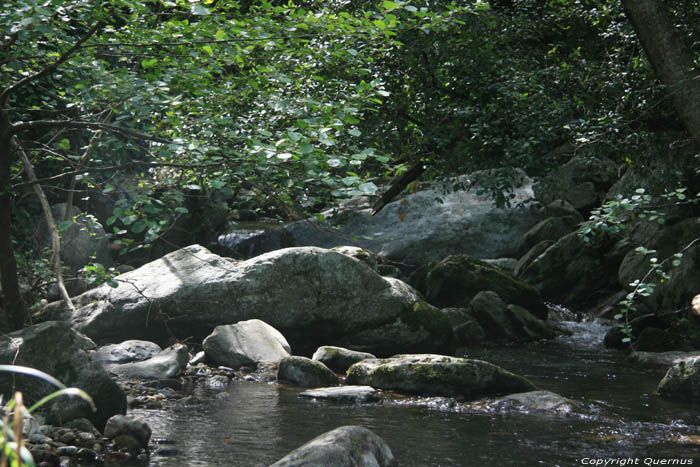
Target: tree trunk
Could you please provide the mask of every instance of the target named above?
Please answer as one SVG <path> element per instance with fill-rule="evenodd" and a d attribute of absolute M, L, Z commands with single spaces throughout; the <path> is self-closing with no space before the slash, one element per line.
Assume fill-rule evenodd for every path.
<path fill-rule="evenodd" d="M 17 272 L 17 268 L 11 233 L 11 217 L 12 197 L 10 171 L 12 160 L 11 137 L 10 124 L 4 114 L 0 111 L 0 282 L 2 286 L 4 316 L 0 316 L 0 321 L 5 321 L 13 329 L 23 329 L 27 312 L 27 308 L 20 291 Z"/>
<path fill-rule="evenodd" d="M 665 87 L 682 122 L 697 145 L 700 145 L 700 71 L 694 68 L 694 56 L 688 45 L 684 42 L 672 22 L 666 7 L 661 0 L 622 0 L 625 13 L 632 24 L 647 56 L 657 76 Z"/>

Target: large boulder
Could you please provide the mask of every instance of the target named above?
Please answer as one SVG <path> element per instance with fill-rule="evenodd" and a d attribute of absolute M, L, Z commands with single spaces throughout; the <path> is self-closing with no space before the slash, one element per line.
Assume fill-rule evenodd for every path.
<path fill-rule="evenodd" d="M 271 326 L 260 320 L 254 319 L 246 321 L 242 321 L 232 325 L 225 325 L 217 326 L 212 334 L 203 340 L 202 347 L 207 355 L 214 363 L 236 369 L 245 366 L 256 367 L 258 363 L 265 361 L 276 362 L 291 354 L 291 348 L 282 334 Z"/>
<path fill-rule="evenodd" d="M 608 254 L 612 247 L 611 241 L 602 238 L 600 242 L 587 242 L 575 231 L 559 239 L 540 253 L 541 247 L 547 245 L 543 241 L 532 248 L 538 250 L 538 255 L 527 254 L 530 261 L 528 264 L 519 264 L 517 268 L 518 278 L 534 287 L 546 300 L 569 305 L 597 298 L 605 291 L 617 288 L 615 273 L 618 264 L 616 256 Z"/>
<path fill-rule="evenodd" d="M 507 304 L 515 304 L 528 310 L 535 316 L 541 319 L 546 319 L 548 311 L 536 290 L 498 267 L 472 257 L 464 255 L 451 255 L 440 261 L 434 262 L 420 268 L 413 273 L 410 278 L 410 283 L 425 296 L 430 303 L 443 308 L 452 307 L 466 307 L 475 296 L 481 291 L 490 290 L 496 292 Z"/>
<path fill-rule="evenodd" d="M 472 399 L 482 396 L 496 395 L 532 391 L 537 388 L 525 378 L 485 361 L 430 354 L 419 355 L 398 355 L 390 358 L 366 360 L 355 364 L 348 369 L 347 376 L 347 384 L 366 385 L 376 388 L 419 395 L 457 396 Z"/>
<path fill-rule="evenodd" d="M 77 329 L 99 342 L 118 342 L 129 339 L 144 339 L 162 343 L 172 336 L 204 338 L 217 326 L 255 318 L 265 322 L 282 332 L 297 353 L 310 354 L 320 345 L 332 344 L 381 355 L 403 352 L 452 352 L 455 346 L 454 337 L 449 323 L 439 310 L 423 301 L 416 291 L 400 280 L 381 276 L 361 262 L 340 253 L 313 247 L 292 248 L 275 251 L 243 262 L 232 262 L 213 254 L 197 244 L 174 252 L 119 277 L 119 287 L 100 286 L 75 298 L 76 312 L 69 312 L 60 301 L 45 307 L 44 317 L 68 320 Z"/>
<path fill-rule="evenodd" d="M 513 304 L 507 304 L 499 295 L 492 291 L 481 291 L 474 297 L 465 311 L 468 316 L 476 320 L 480 327 L 484 332 L 487 341 L 492 342 L 500 341 L 507 342 L 523 342 L 555 337 L 553 331 L 541 320 L 537 318 L 523 308 Z"/>
<path fill-rule="evenodd" d="M 484 259 L 516 256 L 520 239 L 532 226 L 541 220 L 541 215 L 537 210 L 521 204 L 533 198 L 532 181 L 522 172 L 518 172 L 519 185 L 512 191 L 511 207 L 499 208 L 477 183 L 473 183 L 473 176 L 458 177 L 445 183 L 424 184 L 425 188 L 420 191 L 403 196 L 388 204 L 374 216 L 368 204 L 341 209 L 324 213 L 325 219 L 335 228 L 328 228 L 312 220 L 302 220 L 284 227 L 297 246 L 310 245 L 329 248 L 346 244 L 348 238 L 352 238 L 357 245 L 372 251 L 389 260 L 416 266 L 441 259 L 451 254 L 464 254 Z M 467 190 L 451 190 L 455 186 L 469 187 Z"/>
<path fill-rule="evenodd" d="M 397 465 L 390 448 L 380 437 L 366 428 L 358 426 L 342 426 L 317 437 L 288 454 L 283 458 L 271 465 L 273 467 L 393 467 Z"/>
<path fill-rule="evenodd" d="M 577 209 L 582 210 L 598 205 L 605 195 L 607 191 L 617 180 L 617 166 L 612 160 L 600 158 L 585 154 L 576 154 L 568 161 L 534 185 L 533 190 L 538 200 L 544 203 L 548 203 L 557 200 L 565 200 Z"/>
<path fill-rule="evenodd" d="M 74 330 L 66 322 L 46 322 L 11 333 L 0 336 L 0 363 L 27 366 L 40 370 L 52 376 L 68 386 L 81 388 L 90 395 L 95 403 L 97 411 L 93 412 L 87 403 L 81 399 L 61 397 L 47 405 L 49 412 L 47 421 L 61 423 L 78 418 L 89 418 L 98 428 L 102 428 L 111 416 L 125 413 L 127 406 L 126 395 L 104 370 L 101 364 L 91 358 L 90 351 L 95 350 L 95 345 L 89 338 Z M 26 405 L 32 404 L 58 388 L 34 377 L 0 372 L 0 388 L 5 397 L 11 396 L 11 391 L 23 391 Z"/>

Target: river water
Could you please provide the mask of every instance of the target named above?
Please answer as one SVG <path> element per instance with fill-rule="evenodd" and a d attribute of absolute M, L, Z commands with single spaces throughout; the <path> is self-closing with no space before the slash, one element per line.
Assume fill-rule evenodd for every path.
<path fill-rule="evenodd" d="M 656 386 L 664 374 L 664 369 L 647 369 L 629 364 L 621 353 L 603 349 L 602 337 L 605 330 L 599 323 L 564 323 L 575 334 L 547 342 L 503 348 L 479 349 L 466 356 L 486 360 L 529 378 L 541 389 L 553 391 L 580 403 L 580 412 L 567 416 L 524 414 L 480 413 L 463 404 L 455 404 L 443 399 L 391 399 L 379 404 L 348 406 L 297 398 L 301 389 L 282 385 L 240 381 L 233 382 L 222 394 L 199 387 L 194 389 L 195 395 L 206 403 L 173 411 L 137 409 L 131 413 L 149 423 L 153 430 L 154 448 L 149 466 L 266 466 L 318 435 L 342 425 L 360 425 L 371 429 L 388 443 L 401 466 L 546 466 L 593 465 L 597 461 L 615 460 L 620 465 L 700 465 L 700 405 L 665 400 L 655 395 Z"/>

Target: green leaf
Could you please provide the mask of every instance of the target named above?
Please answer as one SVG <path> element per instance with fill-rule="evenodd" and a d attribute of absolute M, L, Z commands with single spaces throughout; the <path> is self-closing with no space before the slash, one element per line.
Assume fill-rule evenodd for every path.
<path fill-rule="evenodd" d="M 71 146 L 70 144 L 70 140 L 66 138 L 62 138 L 58 143 L 58 145 L 60 149 L 69 150 Z"/>
<path fill-rule="evenodd" d="M 204 45 L 203 48 L 204 52 L 208 54 L 206 55 L 213 56 L 213 48 L 209 45 Z"/>
<path fill-rule="evenodd" d="M 57 224 L 57 229 L 62 232 L 66 230 L 72 226 L 73 225 L 73 221 L 62 221 Z"/>
<path fill-rule="evenodd" d="M 149 58 L 151 59 L 146 59 L 141 61 L 141 64 L 142 68 L 147 69 L 153 68 L 158 62 L 158 58 Z"/>
<path fill-rule="evenodd" d="M 142 221 L 135 221 L 131 227 L 132 232 L 137 234 L 143 232 L 146 228 L 146 223 Z"/>
<path fill-rule="evenodd" d="M 387 26 L 385 21 L 383 20 L 375 20 L 371 22 L 379 29 L 382 30 L 382 31 L 386 29 Z"/>
<path fill-rule="evenodd" d="M 383 2 L 383 6 L 387 11 L 391 11 L 400 7 L 401 6 L 397 3 L 389 0 L 384 0 Z"/>
<path fill-rule="evenodd" d="M 224 31 L 220 29 L 216 32 L 215 36 L 216 40 L 221 41 L 226 40 L 228 37 L 227 33 Z"/>

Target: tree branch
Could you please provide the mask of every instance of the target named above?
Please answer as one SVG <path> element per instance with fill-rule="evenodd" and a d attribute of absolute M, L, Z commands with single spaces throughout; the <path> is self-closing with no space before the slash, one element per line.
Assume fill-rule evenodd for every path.
<path fill-rule="evenodd" d="M 37 182 L 34 186 L 35 192 L 41 203 L 48 229 L 51 234 L 53 255 L 52 262 L 60 293 L 68 309 L 74 312 L 75 308 L 65 287 L 62 272 L 62 265 L 60 255 L 60 237 L 50 207 L 49 202 L 41 186 Z M 30 180 L 36 180 L 36 176 L 34 172 L 32 164 L 18 140 L 16 136 L 13 136 L 11 142 L 13 148 L 18 154 L 23 163 L 25 172 Z"/>
<path fill-rule="evenodd" d="M 16 91 L 25 85 L 33 81 L 42 77 L 51 72 L 64 62 L 69 59 L 79 47 L 90 38 L 102 27 L 102 23 L 98 21 L 83 37 L 64 53 L 54 62 L 36 73 L 25 77 L 11 86 L 4 89 L 0 95 L 0 107 L 5 107 L 7 101 L 11 93 Z"/>
<path fill-rule="evenodd" d="M 18 122 L 11 125 L 11 129 L 12 133 L 16 133 L 20 131 L 32 129 L 59 128 L 72 128 L 95 129 L 100 129 L 143 140 L 158 142 L 166 144 L 170 144 L 174 141 L 154 136 L 128 128 L 101 122 L 92 122 L 80 120 L 38 120 L 26 122 Z"/>

